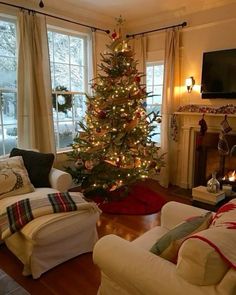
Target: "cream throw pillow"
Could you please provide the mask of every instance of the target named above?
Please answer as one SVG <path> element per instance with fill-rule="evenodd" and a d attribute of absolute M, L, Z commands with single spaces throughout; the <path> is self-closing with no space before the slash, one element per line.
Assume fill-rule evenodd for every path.
<path fill-rule="evenodd" d="M 176 270 L 177 274 L 187 281 L 192 284 L 201 286 L 212 285 L 219 283 L 227 271 L 228 271 L 229 267 L 215 250 L 214 248 L 209 245 L 205 242 L 199 239 L 192 239 L 190 238 L 185 241 L 180 248 L 178 258 Z"/>
<path fill-rule="evenodd" d="M 11 196 L 28 193 L 34 191 L 34 187 L 30 182 L 26 168 L 25 168 L 23 160 L 21 156 L 17 156 L 17 157 L 8 158 L 3 160 L 0 160 L 0 199 Z"/>

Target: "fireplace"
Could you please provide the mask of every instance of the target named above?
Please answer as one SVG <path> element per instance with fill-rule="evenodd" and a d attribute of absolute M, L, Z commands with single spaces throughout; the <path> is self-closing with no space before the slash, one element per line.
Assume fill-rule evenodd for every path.
<path fill-rule="evenodd" d="M 224 113 L 205 113 L 205 119 L 207 123 L 208 129 L 204 137 L 202 150 L 196 150 L 197 137 L 200 130 L 199 121 L 203 117 L 201 112 L 180 111 L 175 113 L 178 121 L 179 139 L 175 147 L 174 154 L 174 158 L 177 159 L 177 168 L 174 174 L 175 175 L 174 184 L 180 187 L 190 189 L 199 185 L 206 185 L 207 180 L 211 177 L 212 172 L 217 171 L 219 177 L 223 177 L 228 170 L 236 170 L 236 157 L 231 157 L 228 155 L 224 157 L 220 155 L 217 147 L 218 145 L 219 135 L 221 131 L 221 123 L 225 116 Z M 228 121 L 233 130 L 226 135 L 226 136 L 230 149 L 234 145 L 236 145 L 236 113 L 228 114 Z"/>
<path fill-rule="evenodd" d="M 228 143 L 229 149 L 229 154 L 225 155 L 220 154 L 218 149 L 219 133 L 215 133 L 206 133 L 203 139 L 202 145 L 200 146 L 195 145 L 195 155 L 194 178 L 194 186 L 204 185 L 205 186 L 208 180 L 211 178 L 212 172 L 217 171 L 217 178 L 221 184 L 231 184 L 236 192 L 236 185 L 235 178 L 232 176 L 235 174 L 236 166 L 236 156 L 231 154 L 230 152 L 236 143 L 236 134 L 227 134 L 225 137 Z M 199 136 L 199 132 L 196 132 L 196 137 Z"/>

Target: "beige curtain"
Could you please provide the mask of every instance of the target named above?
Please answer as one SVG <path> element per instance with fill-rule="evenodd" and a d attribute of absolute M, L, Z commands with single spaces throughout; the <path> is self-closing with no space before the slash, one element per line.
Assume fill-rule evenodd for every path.
<path fill-rule="evenodd" d="M 134 59 L 138 61 L 137 68 L 139 72 L 145 74 L 146 76 L 146 68 L 147 50 L 147 38 L 146 36 L 142 36 L 130 40 L 130 43 L 131 47 L 135 54 Z M 144 75 L 141 80 L 143 82 L 141 83 L 146 83 L 146 79 Z"/>
<path fill-rule="evenodd" d="M 18 36 L 19 40 L 18 57 L 18 146 L 24 148 L 37 149 L 42 152 L 55 152 L 55 147 L 53 126 L 50 73 L 47 35 L 46 22 L 45 17 L 23 11 L 20 11 L 18 19 Z"/>
<path fill-rule="evenodd" d="M 96 30 L 93 30 L 92 33 L 92 70 L 93 70 L 92 74 L 92 78 L 96 78 L 98 73 L 97 72 L 97 35 Z"/>
<path fill-rule="evenodd" d="M 180 33 L 178 28 L 174 28 L 166 31 L 165 47 L 164 70 L 164 81 L 163 96 L 162 113 L 161 136 L 161 145 L 162 151 L 167 153 L 166 156 L 166 167 L 161 169 L 160 184 L 165 187 L 169 187 L 168 186 L 174 176 L 177 165 L 176 160 L 177 157 L 174 157 L 174 142 L 170 138 L 170 125 L 171 115 L 176 109 L 179 104 L 180 66 Z"/>

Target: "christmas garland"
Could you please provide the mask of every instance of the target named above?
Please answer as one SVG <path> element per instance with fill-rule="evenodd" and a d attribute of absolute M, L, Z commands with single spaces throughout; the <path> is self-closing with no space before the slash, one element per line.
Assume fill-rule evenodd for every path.
<path fill-rule="evenodd" d="M 207 106 L 201 105 L 195 105 L 191 104 L 193 105 L 189 105 L 179 106 L 179 109 L 178 107 L 177 112 L 190 112 L 201 113 L 220 114 L 236 114 L 236 106 L 232 104 L 225 105 L 220 107 Z"/>
<path fill-rule="evenodd" d="M 61 112 L 66 113 L 68 109 L 71 109 L 72 107 L 72 95 L 70 94 L 57 94 L 53 93 L 52 96 L 53 100 L 52 101 L 53 107 L 54 109 L 58 108 L 58 112 Z M 62 86 L 57 86 L 54 90 L 54 91 L 63 92 L 68 92 L 68 89 L 66 87 Z M 62 104 L 58 103 L 58 98 L 60 95 L 64 97 L 65 101 L 66 102 Z"/>

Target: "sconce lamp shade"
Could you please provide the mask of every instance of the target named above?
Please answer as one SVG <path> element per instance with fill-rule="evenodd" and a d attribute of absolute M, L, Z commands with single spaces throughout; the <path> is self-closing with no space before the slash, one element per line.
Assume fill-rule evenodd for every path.
<path fill-rule="evenodd" d="M 195 81 L 193 77 L 192 76 L 188 78 L 187 78 L 185 82 L 186 88 L 187 86 L 187 91 L 190 93 L 192 90 L 195 83 Z"/>

